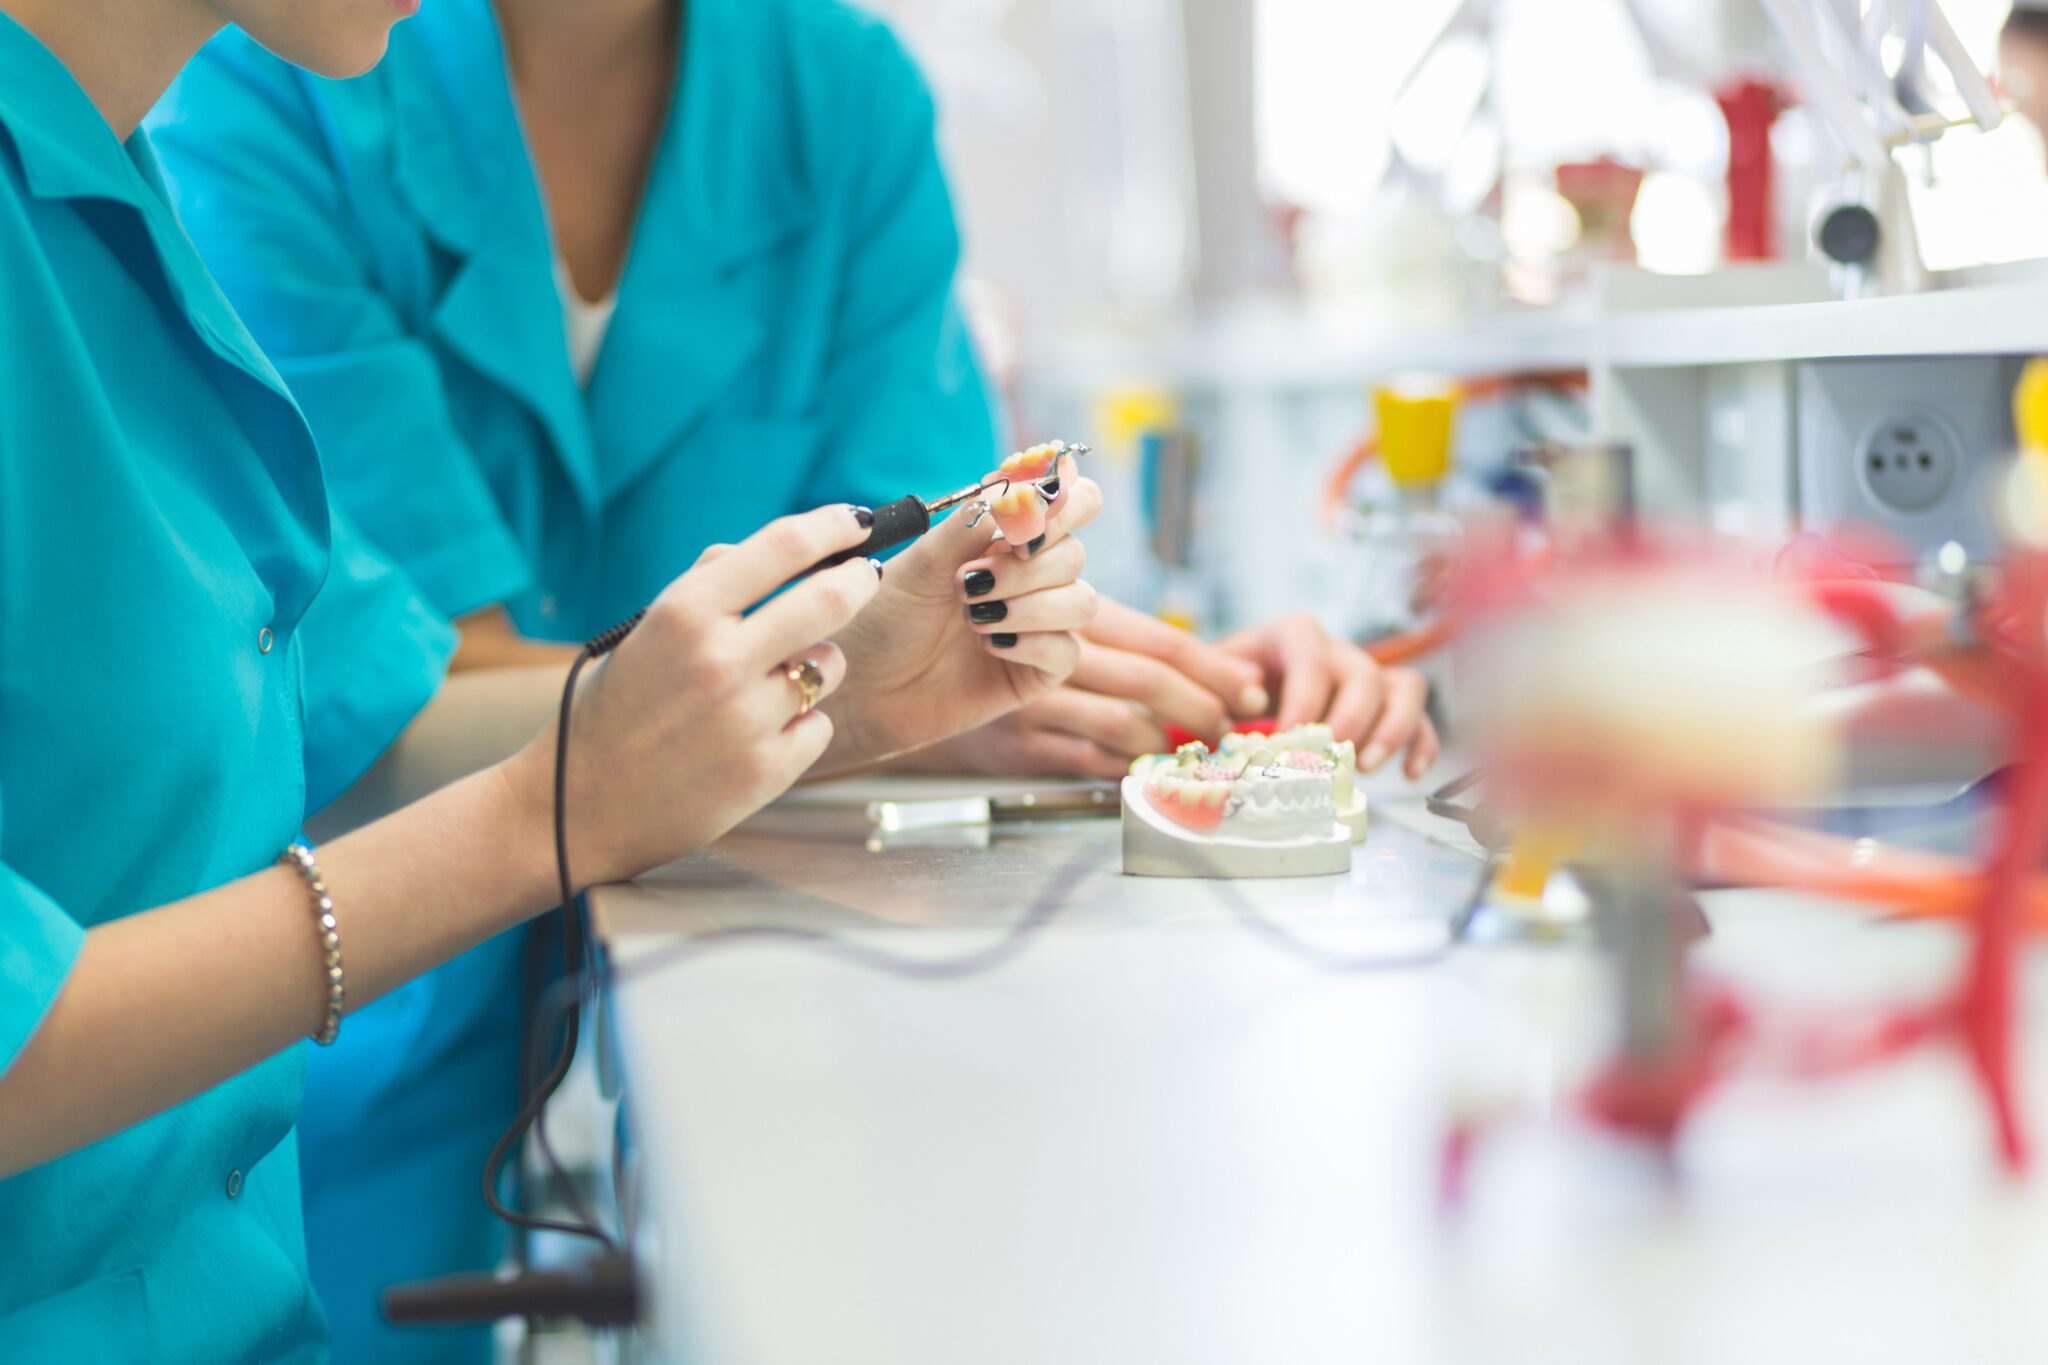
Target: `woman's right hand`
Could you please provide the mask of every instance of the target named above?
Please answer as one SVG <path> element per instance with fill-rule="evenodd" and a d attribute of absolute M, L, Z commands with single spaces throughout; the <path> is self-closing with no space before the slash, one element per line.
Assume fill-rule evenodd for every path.
<path fill-rule="evenodd" d="M 858 558 L 817 574 L 746 614 L 755 604 L 819 559 L 862 543 L 867 534 L 848 506 L 832 506 L 775 521 L 738 545 L 713 547 L 656 599 L 639 625 L 613 653 L 585 667 L 574 706 L 567 778 L 570 866 L 579 885 L 629 877 L 703 847 L 789 788 L 823 754 L 833 732 L 822 710 L 799 714 L 800 691 L 786 674 L 792 661 L 816 660 L 828 696 L 845 678 L 845 657 L 827 638 L 845 627 L 876 594 L 880 577 L 870 561 Z M 553 725 L 504 765 L 521 798 L 551 829 L 556 731 Z"/>

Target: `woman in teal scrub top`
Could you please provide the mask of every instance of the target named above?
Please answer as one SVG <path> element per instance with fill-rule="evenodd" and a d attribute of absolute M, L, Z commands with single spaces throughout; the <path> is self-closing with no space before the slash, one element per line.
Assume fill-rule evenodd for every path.
<path fill-rule="evenodd" d="M 456 668 L 556 657 L 525 642 L 581 639 L 629 609 L 710 541 L 823 497 L 868 504 L 970 480 L 996 453 L 996 416 L 951 291 L 960 248 L 922 80 L 886 27 L 830 0 L 443 0 L 395 35 L 390 58 L 368 78 L 338 84 L 303 75 L 232 34 L 204 51 L 152 120 L 182 213 L 319 432 L 338 499 L 464 634 Z M 391 1282 L 495 1265 L 503 1240 L 474 1191 L 474 1173 L 515 1107 L 521 941 L 511 935 L 450 965 L 360 1021 L 355 1038 L 316 1059 L 303 1132 L 310 1250 L 345 1360 L 480 1358 L 488 1343 L 394 1331 L 380 1323 L 376 1291 Z M 1327 719 L 1372 765 L 1405 748 L 1412 773 L 1434 755 L 1420 676 L 1375 665 L 1298 616 L 1213 648 L 1129 610 L 1107 607 L 1066 686 L 935 760 L 1019 772 L 1121 773 L 1131 754 L 1165 747 L 1163 721 L 1214 732 L 1228 714 L 1262 714 L 1274 694 L 1283 723 Z M 397 1242 L 384 1231 L 401 1210 L 433 1210 L 422 1234 Z"/>
<path fill-rule="evenodd" d="M 327 1359 L 323 1314 L 306 1275 L 294 1130 L 309 1034 L 556 900 L 550 824 L 553 730 L 356 832 L 293 854 L 310 790 L 347 785 L 433 692 L 451 641 L 404 581 L 334 527 L 310 430 L 180 230 L 137 122 L 183 61 L 226 21 L 320 70 L 342 75 L 367 68 L 412 0 L 0 0 L 0 681 L 0 1290 L 0 1359 L 29 1362 L 222 1363 Z M 1027 559 L 949 521 L 880 573 L 856 560 L 741 613 L 803 566 L 864 537 L 855 512 L 838 506 L 786 519 L 699 563 L 661 591 L 643 626 L 588 676 L 573 714 L 569 846 L 582 881 L 627 875 L 702 844 L 816 765 L 856 764 L 996 713 L 1051 686 L 1070 666 L 1091 603 L 1068 532 L 1093 512 L 1094 490 L 1076 479 L 1044 547 Z M 501 675 L 481 692 L 450 684 L 397 741 L 430 773 L 456 733 L 472 747 L 493 724 L 532 737 L 562 681 L 553 670 Z M 994 573 L 1018 628 L 1007 645 L 972 630 L 955 606 L 964 574 Z M 817 658 L 828 707 L 808 712 L 786 661 Z M 345 685 L 360 734 L 323 713 L 323 692 Z"/>

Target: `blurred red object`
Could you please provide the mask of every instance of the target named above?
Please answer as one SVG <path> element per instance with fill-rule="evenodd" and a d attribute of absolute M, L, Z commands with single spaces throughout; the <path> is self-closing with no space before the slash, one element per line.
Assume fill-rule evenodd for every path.
<path fill-rule="evenodd" d="M 1581 227 L 1579 251 L 1595 259 L 1633 262 L 1637 255 L 1630 222 L 1644 172 L 1607 156 L 1595 161 L 1559 164 L 1555 172 L 1558 193 L 1578 212 Z"/>
<path fill-rule="evenodd" d="M 1777 118 L 1790 105 L 1784 90 L 1776 84 L 1750 77 L 1726 83 L 1715 94 L 1729 131 L 1729 155 L 1726 181 L 1729 201 L 1724 250 L 1729 261 L 1758 261 L 1775 259 L 1779 255 L 1774 228 L 1774 193 L 1775 171 L 1769 136 Z"/>
<path fill-rule="evenodd" d="M 1169 724 L 1164 727 L 1169 747 L 1174 750 L 1185 744 L 1199 741 L 1205 744 L 1214 744 L 1216 737 L 1199 735 L 1176 725 Z M 1233 722 L 1231 729 L 1243 733 L 1272 734 L 1276 728 L 1276 721 L 1272 718 L 1249 719 Z"/>

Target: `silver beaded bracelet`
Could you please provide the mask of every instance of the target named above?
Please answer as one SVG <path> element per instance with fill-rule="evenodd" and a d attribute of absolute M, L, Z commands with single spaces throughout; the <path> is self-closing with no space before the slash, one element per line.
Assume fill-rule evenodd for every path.
<path fill-rule="evenodd" d="M 312 896 L 318 924 L 328 991 L 325 1014 L 322 1026 L 312 1039 L 324 1047 L 335 1043 L 346 1003 L 343 961 L 334 905 L 311 849 L 296 843 L 288 846 L 279 860 L 294 867 L 307 884 Z"/>

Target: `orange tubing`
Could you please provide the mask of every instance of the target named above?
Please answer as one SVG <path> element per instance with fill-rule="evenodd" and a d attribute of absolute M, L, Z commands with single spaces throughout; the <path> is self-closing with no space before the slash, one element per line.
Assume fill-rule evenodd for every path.
<path fill-rule="evenodd" d="M 1383 637 L 1364 646 L 1365 652 L 1382 667 L 1404 664 L 1438 650 L 1451 639 L 1454 629 L 1449 617 L 1440 617 L 1416 629 Z"/>
<path fill-rule="evenodd" d="M 1484 376 L 1458 381 L 1455 387 L 1460 404 L 1490 399 L 1526 387 L 1584 391 L 1589 387 L 1588 374 L 1581 370 L 1552 370 Z M 1320 499 L 1320 514 L 1327 528 L 1334 529 L 1350 483 L 1360 469 L 1378 455 L 1380 441 L 1376 432 L 1364 437 L 1342 457 L 1325 482 Z"/>
<path fill-rule="evenodd" d="M 1865 904 L 1906 919 L 1967 919 L 1979 911 L 1986 888 L 1985 878 L 1975 865 L 1959 859 L 1836 837 L 1761 820 L 1730 817 L 1716 820 L 1705 835 L 1694 874 L 1705 881 L 1800 890 Z M 2048 932 L 2048 876 L 2037 873 L 2029 878 L 2023 897 L 2023 921 L 2030 930 Z M 1860 847 L 1868 850 L 1862 866 L 1854 864 Z"/>
<path fill-rule="evenodd" d="M 1320 511 L 1326 529 L 1335 530 L 1350 484 L 1359 470 L 1377 456 L 1379 446 L 1377 433 L 1365 436 L 1342 458 L 1325 483 L 1320 500 Z"/>

